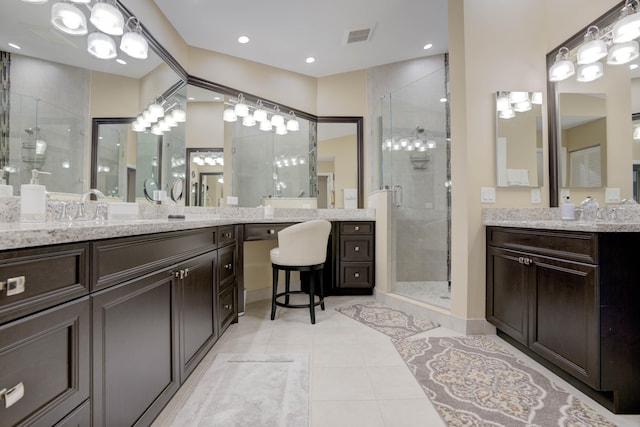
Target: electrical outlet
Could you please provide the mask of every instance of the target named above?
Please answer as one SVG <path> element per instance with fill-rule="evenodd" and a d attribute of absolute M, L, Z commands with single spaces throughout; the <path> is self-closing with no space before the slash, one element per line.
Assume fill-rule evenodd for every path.
<path fill-rule="evenodd" d="M 605 203 L 619 203 L 620 201 L 620 188 L 605 188 Z"/>
<path fill-rule="evenodd" d="M 565 188 L 561 189 L 560 188 L 560 192 L 559 197 L 560 195 L 559 203 L 563 203 L 566 199 L 568 197 L 570 197 L 570 190 Z"/>
<path fill-rule="evenodd" d="M 481 197 L 480 199 L 481 203 L 495 203 L 496 199 L 495 187 L 481 187 Z"/>
<path fill-rule="evenodd" d="M 535 203 L 537 204 L 541 203 L 541 192 L 539 188 L 532 188 L 531 191 L 531 203 Z"/>

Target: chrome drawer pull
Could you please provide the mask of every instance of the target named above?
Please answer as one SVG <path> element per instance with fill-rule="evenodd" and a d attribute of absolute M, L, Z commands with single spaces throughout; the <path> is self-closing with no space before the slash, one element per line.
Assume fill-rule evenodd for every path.
<path fill-rule="evenodd" d="M 21 399 L 24 395 L 24 386 L 22 382 L 20 382 L 13 387 L 9 389 L 4 389 L 0 390 L 0 399 L 4 398 L 5 402 L 5 408 L 8 408 L 13 405 Z"/>
<path fill-rule="evenodd" d="M 275 230 L 273 229 L 269 229 L 267 232 L 267 233 L 273 235 L 271 234 L 275 234 Z"/>
<path fill-rule="evenodd" d="M 224 267 L 226 269 L 230 269 L 228 270 L 232 269 L 232 265 L 230 262 L 229 264 L 225 264 Z"/>
<path fill-rule="evenodd" d="M 359 246 L 356 246 L 354 249 L 355 252 L 359 252 L 360 250 Z"/>
<path fill-rule="evenodd" d="M 353 274 L 355 275 L 354 276 L 355 278 L 359 278 L 360 276 L 361 275 L 357 272 Z"/>
<path fill-rule="evenodd" d="M 226 232 L 228 233 L 224 233 L 224 237 L 229 238 L 233 237 L 232 236 L 232 233 L 230 232 Z"/>
<path fill-rule="evenodd" d="M 355 231 L 359 231 L 360 227 L 359 229 L 359 226 L 355 226 L 354 229 Z"/>
<path fill-rule="evenodd" d="M 185 268 L 184 272 L 186 273 L 184 274 L 186 278 L 189 274 L 189 268 Z"/>
<path fill-rule="evenodd" d="M 231 305 L 229 304 L 225 304 L 224 307 L 226 310 L 231 310 Z"/>
<path fill-rule="evenodd" d="M 6 296 L 10 296 L 22 293 L 26 290 L 25 284 L 26 282 L 25 276 L 16 277 L 10 278 L 5 281 L 0 282 L 0 291 L 6 289 Z"/>

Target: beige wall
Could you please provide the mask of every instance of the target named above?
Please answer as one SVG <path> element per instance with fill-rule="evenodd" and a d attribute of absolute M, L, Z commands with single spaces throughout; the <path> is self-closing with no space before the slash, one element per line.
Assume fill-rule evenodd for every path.
<path fill-rule="evenodd" d="M 220 102 L 189 102 L 187 105 L 186 138 L 186 144 L 187 148 L 224 148 L 224 122 L 221 118 L 223 113 L 224 105 Z"/>
<path fill-rule="evenodd" d="M 357 153 L 355 140 L 355 136 L 351 135 L 320 141 L 318 144 L 318 156 L 333 156 L 334 178 L 335 208 L 340 209 L 344 208 L 344 188 L 357 188 L 357 178 L 355 173 L 357 162 Z"/>

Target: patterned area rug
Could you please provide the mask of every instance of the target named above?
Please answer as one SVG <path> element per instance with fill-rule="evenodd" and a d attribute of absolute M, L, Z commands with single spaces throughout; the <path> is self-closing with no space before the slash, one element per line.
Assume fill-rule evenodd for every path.
<path fill-rule="evenodd" d="M 466 336 L 462 337 L 431 337 L 412 340 L 394 340 L 394 344 L 447 426 L 473 426 L 510 427 L 517 426 L 538 427 L 555 426 L 578 427 L 616 427 L 575 397 L 560 388 L 538 372 L 528 367 L 509 352 L 490 338 L 482 336 Z"/>
<path fill-rule="evenodd" d="M 440 325 L 426 320 L 417 319 L 411 314 L 406 313 L 378 303 L 371 304 L 357 304 L 345 307 L 340 307 L 336 308 L 337 311 L 386 335 L 394 339 L 403 339 L 435 328 Z"/>
<path fill-rule="evenodd" d="M 198 383 L 195 389 L 176 415 L 171 424 L 172 427 L 216 426 L 225 427 L 292 427 L 307 426 L 309 422 L 309 354 L 234 354 L 220 353 Z"/>

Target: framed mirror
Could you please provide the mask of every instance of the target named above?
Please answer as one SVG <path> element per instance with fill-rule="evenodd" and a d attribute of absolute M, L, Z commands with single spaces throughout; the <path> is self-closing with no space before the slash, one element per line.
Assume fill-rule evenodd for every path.
<path fill-rule="evenodd" d="M 225 196 L 224 187 L 224 150 L 220 148 L 201 149 L 195 148 L 186 148 L 188 162 L 186 170 L 186 185 L 185 204 L 188 206 L 195 206 L 214 207 L 223 206 L 222 200 Z"/>
<path fill-rule="evenodd" d="M 496 145 L 497 187 L 541 187 L 543 175 L 542 116 L 541 110 L 542 92 L 512 91 L 498 91 L 496 95 Z"/>
<path fill-rule="evenodd" d="M 588 32 L 593 38 L 604 41 L 610 53 L 615 44 L 611 36 L 613 27 L 620 17 L 620 12 L 626 2 L 622 1 L 547 54 L 548 85 L 547 89 L 550 197 L 550 206 L 559 206 L 560 192 L 564 189 L 570 190 L 576 201 L 591 194 L 605 203 L 615 203 L 621 199 L 633 197 L 634 163 L 640 162 L 640 152 L 633 141 L 632 113 L 640 110 L 640 92 L 633 88 L 639 64 L 638 58 L 615 64 L 605 56 L 591 63 L 589 68 L 577 64 L 577 54 Z M 590 142 L 584 137 L 581 146 L 568 147 L 566 141 L 572 137 L 568 133 L 575 123 L 598 128 L 589 135 Z M 571 96 L 580 96 L 585 103 L 599 102 L 605 113 L 570 111 Z M 571 151 L 576 151 L 574 172 L 583 168 L 582 178 L 575 178 L 573 182 L 581 186 L 572 186 Z M 561 75 L 562 66 L 567 65 L 570 70 L 569 63 L 575 72 Z M 598 186 L 598 156 L 600 160 L 600 185 Z M 577 135 L 581 129 L 572 131 Z M 620 197 L 611 197 L 618 193 Z"/>

